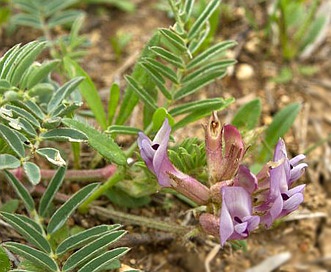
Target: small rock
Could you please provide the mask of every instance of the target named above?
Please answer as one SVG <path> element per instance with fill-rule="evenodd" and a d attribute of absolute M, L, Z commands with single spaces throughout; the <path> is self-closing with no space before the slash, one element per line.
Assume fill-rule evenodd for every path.
<path fill-rule="evenodd" d="M 236 77 L 240 80 L 246 80 L 251 79 L 254 75 L 254 71 L 253 67 L 248 64 L 240 64 L 237 66 Z"/>

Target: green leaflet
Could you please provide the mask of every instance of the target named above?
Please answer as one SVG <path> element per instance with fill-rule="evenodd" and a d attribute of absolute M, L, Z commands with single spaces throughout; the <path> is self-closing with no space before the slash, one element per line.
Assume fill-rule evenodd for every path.
<path fill-rule="evenodd" d="M 40 123 L 39 122 L 31 113 L 24 109 L 20 107 L 18 107 L 14 105 L 6 105 L 5 108 L 12 111 L 14 114 L 15 115 L 19 116 L 26 119 L 28 121 L 35 127 L 38 128 L 40 127 Z"/>
<path fill-rule="evenodd" d="M 22 86 L 22 88 L 25 88 L 30 89 L 47 77 L 55 68 L 60 62 L 59 60 L 53 60 L 42 64 L 43 65 L 34 68 L 34 70 L 30 73 L 27 79 L 26 86 Z"/>
<path fill-rule="evenodd" d="M 44 217 L 47 215 L 50 206 L 56 193 L 57 193 L 64 179 L 66 168 L 64 167 L 59 167 L 59 168 L 49 183 L 46 190 L 40 200 L 39 208 L 38 211 L 41 216 Z"/>
<path fill-rule="evenodd" d="M 206 108 L 202 108 L 193 111 L 183 118 L 176 123 L 174 124 L 173 129 L 174 131 L 178 129 L 179 128 L 183 127 L 188 124 L 195 121 L 207 116 L 210 115 L 211 111 L 216 110 L 221 110 L 229 106 L 234 100 L 233 98 L 229 98 L 231 99 L 224 100 L 224 102 L 217 105 L 210 105 L 210 106 Z"/>
<path fill-rule="evenodd" d="M 183 87 L 178 90 L 177 91 L 174 96 L 175 99 L 180 99 L 184 97 L 192 94 L 201 88 L 207 85 L 216 79 L 224 77 L 226 74 L 226 70 L 221 70 L 217 71 L 214 71 L 208 74 L 204 74 L 187 83 L 183 85 Z"/>
<path fill-rule="evenodd" d="M 132 89 L 142 100 L 145 104 L 146 105 L 153 109 L 157 109 L 157 105 L 156 105 L 153 97 L 149 94 L 147 90 L 146 90 L 141 86 L 139 84 L 134 78 L 130 76 L 126 76 L 126 79 L 128 83 Z"/>
<path fill-rule="evenodd" d="M 141 63 L 142 67 L 143 67 L 147 70 L 146 71 L 151 77 L 153 79 L 155 83 L 158 88 L 167 99 L 171 100 L 172 98 L 172 96 L 165 86 L 166 86 L 165 81 L 159 72 L 157 72 L 154 68 L 150 66 L 148 68 L 148 64 L 144 63 Z"/>
<path fill-rule="evenodd" d="M 40 170 L 38 166 L 35 163 L 31 162 L 23 162 L 23 167 L 24 171 L 30 182 L 34 185 L 38 184 L 40 182 L 41 178 Z"/>
<path fill-rule="evenodd" d="M 0 135 L 17 155 L 21 158 L 23 158 L 25 155 L 25 150 L 23 144 L 21 140 L 16 133 L 15 133 L 10 129 L 6 126 L 2 124 L 0 124 Z"/>
<path fill-rule="evenodd" d="M 101 236 L 105 234 L 105 232 L 112 230 L 116 230 L 122 226 L 118 224 L 116 224 L 111 226 L 105 225 L 101 225 L 88 229 L 76 234 L 71 236 L 66 239 L 57 247 L 56 252 L 57 255 L 62 255 L 71 250 L 73 250 L 89 243 L 93 241 Z"/>
<path fill-rule="evenodd" d="M 95 272 L 100 271 L 100 269 L 104 268 L 114 261 L 122 256 L 127 253 L 130 249 L 126 247 L 122 247 L 114 249 L 113 249 L 104 253 L 97 257 L 93 259 L 85 265 L 80 269 L 79 268 L 78 272 Z"/>
<path fill-rule="evenodd" d="M 215 57 L 219 55 L 226 50 L 236 45 L 238 43 L 230 40 L 226 40 L 226 41 L 216 44 L 213 46 L 204 51 L 190 61 L 187 66 L 188 69 L 192 69 L 198 67 L 203 64 L 209 62 L 214 61 Z"/>
<path fill-rule="evenodd" d="M 173 83 L 178 84 L 179 82 L 179 81 L 176 74 L 172 69 L 165 65 L 157 61 L 150 58 L 144 58 L 142 61 L 142 65 L 143 63 L 145 67 L 150 68 L 154 68 L 158 73 L 172 81 Z"/>
<path fill-rule="evenodd" d="M 266 130 L 265 135 L 265 142 L 266 146 L 262 149 L 260 154 L 259 161 L 263 162 L 269 159 L 271 155 L 271 150 L 276 144 L 280 137 L 283 137 L 293 124 L 301 108 L 301 103 L 292 103 L 285 107 L 277 113 L 274 117 L 272 122 Z"/>
<path fill-rule="evenodd" d="M 89 260 L 94 256 L 99 253 L 110 245 L 122 237 L 126 232 L 123 230 L 120 230 L 116 231 L 109 231 L 97 239 L 88 244 L 71 255 L 66 261 L 63 266 L 63 271 L 69 271 L 81 265 L 85 262 Z"/>
<path fill-rule="evenodd" d="M 52 148 L 40 148 L 36 150 L 36 153 L 47 159 L 48 161 L 57 166 L 59 166 L 61 167 L 66 165 L 66 163 L 63 158 L 62 158 L 60 153 L 59 150 Z"/>
<path fill-rule="evenodd" d="M 69 217 L 79 205 L 91 195 L 98 186 L 98 184 L 89 184 L 82 189 L 80 190 L 76 193 L 57 210 L 50 219 L 49 223 L 47 227 L 47 233 L 52 234 L 61 228 L 65 223 Z"/>
<path fill-rule="evenodd" d="M 256 125 L 260 117 L 261 113 L 261 103 L 260 99 L 256 99 L 249 102 L 244 105 L 238 110 L 231 123 L 239 129 L 241 129 L 252 130 Z"/>
<path fill-rule="evenodd" d="M 83 14 L 81 11 L 75 10 L 66 10 L 64 11 L 63 11 L 53 15 L 48 21 L 47 23 L 48 23 L 49 28 L 52 28 L 69 23 L 73 23 L 75 20 L 76 19 Z"/>
<path fill-rule="evenodd" d="M 4 246 L 11 251 L 28 260 L 41 266 L 47 270 L 45 271 L 50 271 L 55 272 L 59 269 L 57 265 L 52 258 L 51 259 L 48 255 L 41 251 L 35 249 L 26 245 L 14 242 L 7 242 L 3 244 L 5 245 Z"/>
<path fill-rule="evenodd" d="M 169 29 L 167 29 L 163 28 L 159 30 L 160 32 L 163 36 L 164 37 L 178 49 L 181 51 L 187 51 L 187 48 L 184 40 L 175 32 Z"/>
<path fill-rule="evenodd" d="M 229 105 L 229 104 L 234 102 L 233 98 L 226 99 L 220 98 L 213 98 L 209 99 L 198 101 L 189 102 L 181 105 L 177 106 L 169 111 L 169 113 L 173 116 L 177 116 L 183 114 L 190 113 L 195 111 L 199 111 L 205 109 L 209 109 L 211 113 L 216 108 L 221 108 L 225 105 Z"/>
<path fill-rule="evenodd" d="M 185 66 L 181 58 L 177 56 L 171 52 L 161 47 L 157 46 L 153 46 L 149 48 L 154 52 L 154 53 L 173 65 L 178 68 L 184 69 L 185 67 Z"/>
<path fill-rule="evenodd" d="M 139 98 L 129 84 L 125 90 L 124 95 L 120 109 L 119 113 L 116 119 L 115 124 L 120 125 L 124 124 L 124 123 L 128 118 L 139 101 Z M 131 75 L 135 80 L 139 80 L 139 82 L 142 86 L 142 87 L 146 89 L 150 89 L 154 86 L 149 79 L 149 77 L 144 68 L 138 62 L 135 66 L 133 71 Z M 145 47 L 140 57 L 139 61 L 147 57 L 153 57 L 155 54 L 148 48 L 151 46 L 159 45 L 160 35 L 157 31 L 153 36 Z"/>
<path fill-rule="evenodd" d="M 16 61 L 17 63 L 11 67 L 6 77 L 12 85 L 13 86 L 17 86 L 17 85 L 20 81 L 22 79 L 22 75 L 26 72 L 27 68 L 30 67 L 36 58 L 46 46 L 46 42 L 39 42 L 33 41 L 24 46 L 20 48 L 20 52 L 17 56 Z"/>
<path fill-rule="evenodd" d="M 8 256 L 6 252 L 2 246 L 0 246 L 0 272 L 5 272 L 9 271 L 11 267 L 11 263 Z"/>
<path fill-rule="evenodd" d="M 30 213 L 34 210 L 35 206 L 34 207 L 34 202 L 31 196 L 27 190 L 17 178 L 11 173 L 5 170 L 5 174 L 7 178 L 10 182 L 11 184 L 14 188 L 17 194 L 22 200 L 25 206 L 29 213 Z"/>
<path fill-rule="evenodd" d="M 128 126 L 120 125 L 111 125 L 113 126 L 109 126 L 105 132 L 105 133 L 110 134 L 122 134 L 133 135 L 137 135 L 141 130 L 137 128 Z"/>
<path fill-rule="evenodd" d="M 44 140 L 62 141 L 77 142 L 82 142 L 87 140 L 89 138 L 85 134 L 76 129 L 68 128 L 56 128 L 52 130 L 50 130 L 40 135 Z"/>
<path fill-rule="evenodd" d="M 7 213 L 5 212 L 1 212 L 1 215 L 4 220 L 8 223 L 19 233 L 29 242 L 38 248 L 46 253 L 50 253 L 51 252 L 51 248 L 49 242 L 36 230 L 24 221 L 19 217 L 14 214 Z"/>
<path fill-rule="evenodd" d="M 70 127 L 73 127 L 81 131 L 87 135 L 89 144 L 103 156 L 108 160 L 120 165 L 126 165 L 126 157 L 124 153 L 120 147 L 109 137 L 86 124 L 79 122 L 79 121 L 67 118 L 63 118 L 63 123 Z"/>
<path fill-rule="evenodd" d="M 109 99 L 108 106 L 108 125 L 110 125 L 114 122 L 113 121 L 116 111 L 119 102 L 120 96 L 120 88 L 118 84 L 117 83 L 113 83 L 110 89 Z"/>
<path fill-rule="evenodd" d="M 74 91 L 83 80 L 85 78 L 81 77 L 77 77 L 75 78 L 74 78 L 62 86 L 53 94 L 51 99 L 48 104 L 47 108 L 47 112 L 52 113 L 57 106 Z"/>
<path fill-rule="evenodd" d="M 191 40 L 196 36 L 204 25 L 208 20 L 209 18 L 213 13 L 219 6 L 220 2 L 220 0 L 211 0 L 205 9 L 200 15 L 196 21 L 195 21 L 188 34 L 188 39 Z"/>
<path fill-rule="evenodd" d="M 13 169 L 19 167 L 21 163 L 20 162 L 17 158 L 9 154 L 0 154 L 0 170 L 9 169 Z"/>

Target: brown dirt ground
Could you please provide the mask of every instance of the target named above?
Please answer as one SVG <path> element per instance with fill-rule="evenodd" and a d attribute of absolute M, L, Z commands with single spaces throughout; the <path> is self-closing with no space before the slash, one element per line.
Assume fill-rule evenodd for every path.
<path fill-rule="evenodd" d="M 309 168 L 301 181 L 307 184 L 305 200 L 298 213 L 289 216 L 288 220 L 271 230 L 261 230 L 251 235 L 248 240 L 247 251 L 233 250 L 229 245 L 220 250 L 217 239 L 210 237 L 199 237 L 190 241 L 165 233 L 160 233 L 150 229 L 127 225 L 130 234 L 141 233 L 147 237 L 137 237 L 136 246 L 123 258 L 123 262 L 132 267 L 152 272 L 160 271 L 164 272 L 237 271 L 244 271 L 259 264 L 265 260 L 280 253 L 290 252 L 291 256 L 287 262 L 276 266 L 276 271 L 331 271 L 331 171 L 330 167 L 331 153 L 330 141 L 326 141 L 311 152 L 307 157 Z M 302 152 L 308 147 L 331 134 L 331 63 L 329 59 L 331 55 L 331 33 L 330 28 L 326 40 L 305 64 L 316 65 L 320 71 L 313 77 L 303 77 L 297 74 L 289 84 L 273 84 L 269 79 L 277 74 L 282 63 L 276 46 L 263 41 L 261 31 L 248 31 L 242 8 L 230 3 L 235 14 L 222 22 L 222 26 L 217 38 L 222 39 L 232 38 L 240 41 L 235 53 L 238 63 L 230 75 L 223 80 L 215 83 L 196 99 L 209 96 L 235 97 L 238 101 L 223 113 L 224 122 L 228 121 L 239 106 L 256 97 L 261 99 L 263 106 L 263 115 L 261 125 L 270 123 L 273 114 L 279 109 L 293 101 L 300 101 L 303 106 L 300 115 L 292 129 L 285 137 L 290 153 L 296 154 Z M 137 10 L 132 15 L 110 8 L 104 9 L 101 16 L 94 7 L 87 11 L 89 16 L 84 30 L 93 43 L 83 63 L 84 67 L 97 85 L 106 99 L 107 90 L 114 80 L 119 80 L 123 86 L 123 74 L 130 72 L 143 45 L 157 28 L 172 25 L 171 20 L 164 13 L 153 8 L 156 1 L 136 0 Z M 160 194 L 153 197 L 152 204 L 144 208 L 131 210 L 128 212 L 158 219 L 181 223 L 194 221 L 186 211 L 188 207 L 171 196 L 165 195 L 173 204 L 166 211 L 157 204 L 165 197 Z M 125 50 L 123 58 L 120 62 L 116 61 L 108 39 L 118 31 L 132 34 L 132 40 Z M 39 34 L 31 32 L 29 36 L 21 30 L 11 37 L 5 37 L 0 48 L 0 53 L 15 43 L 31 39 Z M 204 137 L 200 121 L 184 131 L 180 131 L 175 135 L 176 139 L 191 136 Z M 104 221 L 90 216 L 82 219 L 77 215 L 77 221 L 86 220 L 93 224 Z M 263 21 L 262 11 L 260 7 L 252 6 L 256 13 L 257 19 Z M 248 64 L 252 69 L 252 73 L 246 73 L 243 64 Z M 135 124 L 137 120 L 133 118 L 130 123 Z M 255 271 L 270 271 L 263 268 Z M 270 260 L 274 265 L 278 261 Z"/>

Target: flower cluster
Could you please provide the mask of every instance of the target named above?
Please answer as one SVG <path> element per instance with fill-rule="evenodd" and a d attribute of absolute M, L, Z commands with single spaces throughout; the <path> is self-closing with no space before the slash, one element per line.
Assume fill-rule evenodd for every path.
<path fill-rule="evenodd" d="M 205 127 L 206 139 L 206 151 L 209 179 L 209 188 L 192 177 L 181 172 L 169 161 L 167 149 L 171 129 L 166 119 L 152 142 L 144 133 L 139 133 L 138 142 L 141 155 L 147 166 L 157 177 L 160 186 L 173 188 L 200 205 L 206 205 L 207 209 L 205 213 L 200 214 L 199 221 L 203 230 L 208 233 L 219 237 L 222 246 L 229 240 L 244 239 L 261 224 L 267 227 L 271 226 L 274 221 L 296 210 L 303 201 L 303 193 L 305 185 L 293 186 L 294 182 L 299 179 L 307 166 L 307 163 L 300 163 L 306 156 L 298 155 L 292 159 L 288 159 L 284 141 L 280 139 L 276 145 L 273 161 L 267 163 L 257 175 L 253 174 L 242 162 L 246 149 L 239 131 L 232 125 L 221 126 L 216 114 L 214 112 Z"/>

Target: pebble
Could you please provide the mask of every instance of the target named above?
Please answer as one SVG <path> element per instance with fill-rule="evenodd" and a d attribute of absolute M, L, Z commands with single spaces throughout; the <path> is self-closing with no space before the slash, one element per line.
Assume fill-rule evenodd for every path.
<path fill-rule="evenodd" d="M 239 64 L 237 67 L 236 73 L 236 77 L 240 80 L 246 80 L 251 79 L 254 75 L 254 70 L 252 66 L 248 64 L 242 63 L 244 64 Z"/>

